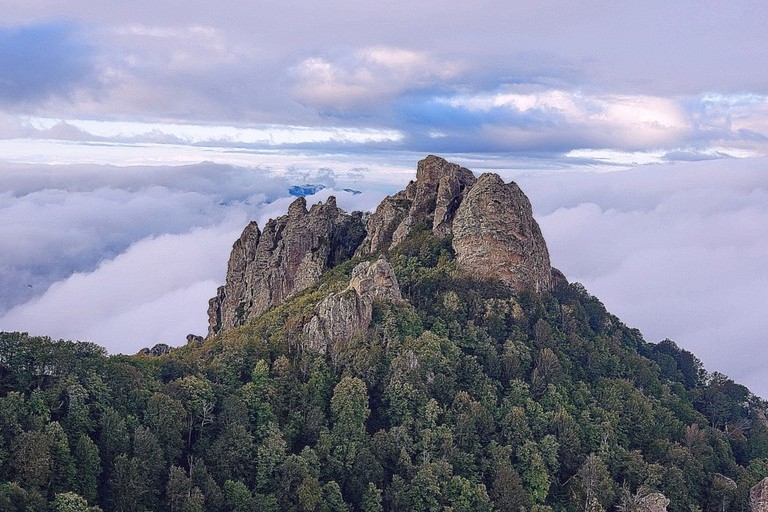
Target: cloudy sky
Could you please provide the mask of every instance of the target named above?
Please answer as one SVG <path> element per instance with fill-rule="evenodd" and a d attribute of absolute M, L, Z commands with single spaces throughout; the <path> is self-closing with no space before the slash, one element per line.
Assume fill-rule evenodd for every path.
<path fill-rule="evenodd" d="M 669 337 L 698 355 L 710 371 L 721 371 L 768 397 L 768 318 L 768 91 L 768 4 L 762 1 L 713 2 L 699 0 L 629 2 L 583 1 L 370 2 L 341 0 L 320 2 L 170 1 L 141 3 L 85 0 L 0 0 L 0 249 L 0 329 L 95 341 L 115 352 L 131 352 L 158 342 L 183 344 L 185 334 L 206 332 L 206 302 L 223 280 L 230 245 L 250 218 L 262 222 L 285 211 L 290 186 L 314 182 L 326 186 L 310 202 L 335 194 L 346 208 L 369 209 L 413 178 L 416 161 L 430 153 L 443 155 L 478 172 L 489 170 L 518 181 L 531 198 L 555 264 L 653 342 Z"/>

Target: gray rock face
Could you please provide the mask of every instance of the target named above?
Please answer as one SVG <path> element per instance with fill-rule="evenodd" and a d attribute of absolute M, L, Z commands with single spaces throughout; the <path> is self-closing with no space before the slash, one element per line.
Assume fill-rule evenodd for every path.
<path fill-rule="evenodd" d="M 469 274 L 479 277 L 496 277 L 517 291 L 528 289 L 542 291 L 551 289 L 552 275 L 547 247 L 538 225 L 532 215 L 532 209 L 528 199 L 514 182 L 505 184 L 497 174 L 483 174 L 470 190 L 456 212 L 453 224 L 453 246 L 456 253 L 458 267 Z"/>
<path fill-rule="evenodd" d="M 435 156 L 431 155 L 417 163 L 417 179 L 409 184 L 406 189 L 384 199 L 376 210 L 370 217 L 367 225 L 368 235 L 361 245 L 358 254 L 365 255 L 383 252 L 400 243 L 414 231 L 420 228 L 430 228 L 438 237 L 450 236 L 453 217 L 466 192 L 476 181 L 474 174 L 469 170 Z"/>
<path fill-rule="evenodd" d="M 418 163 L 417 180 L 410 183 L 405 190 L 386 198 L 369 219 L 367 226 L 368 234 L 357 253 L 363 255 L 386 251 L 396 246 L 419 228 L 430 228 L 437 237 L 451 237 L 459 269 L 476 277 L 494 277 L 509 285 L 516 291 L 527 289 L 542 291 L 552 289 L 552 279 L 549 255 L 539 227 L 533 218 L 530 202 L 515 183 L 505 184 L 497 174 L 483 174 L 478 180 L 469 170 L 435 156 L 429 156 Z"/>
<path fill-rule="evenodd" d="M 307 210 L 305 198 L 299 198 L 291 204 L 287 214 L 268 222 L 261 231 L 255 222 L 249 224 L 235 243 L 229 260 L 226 283 L 209 302 L 209 336 L 239 326 L 317 282 L 322 273 L 354 255 L 363 256 L 387 252 L 421 229 L 431 230 L 437 237 L 451 239 L 459 271 L 480 278 L 498 278 L 516 291 L 528 289 L 539 291 L 552 289 L 553 281 L 547 248 L 526 197 L 514 183 L 505 184 L 496 174 L 484 174 L 478 180 L 470 170 L 435 156 L 429 156 L 418 163 L 417 178 L 402 191 L 383 200 L 364 226 L 362 214 L 346 214 L 337 207 L 334 197 Z M 365 311 L 338 296 L 334 298 L 338 303 L 317 319 L 339 326 L 345 339 L 344 328 L 356 333 L 357 324 L 343 325 L 342 318 L 365 318 Z M 321 335 L 316 335 L 320 345 L 326 344 Z M 358 291 L 356 301 L 365 296 Z"/>
<path fill-rule="evenodd" d="M 656 492 L 647 495 L 642 498 L 638 510 L 640 512 L 667 512 L 667 507 L 670 503 L 670 500 L 660 493 Z"/>
<path fill-rule="evenodd" d="M 255 222 L 250 223 L 233 246 L 228 265 L 226 284 L 218 289 L 216 296 L 209 301 L 209 336 L 239 326 L 295 294 L 316 283 L 322 273 L 352 256 L 363 238 L 365 233 L 360 214 L 347 214 L 338 208 L 334 197 L 330 197 L 325 204 L 319 203 L 307 210 L 304 197 L 295 200 L 290 206 L 287 214 L 276 219 L 271 219 L 261 232 Z"/>
<path fill-rule="evenodd" d="M 751 512 L 768 512 L 768 476 L 751 488 L 750 493 L 750 508 Z"/>
<path fill-rule="evenodd" d="M 403 299 L 394 272 L 387 259 L 380 257 L 376 262 L 361 262 L 353 270 L 348 287 L 343 291 L 329 295 L 316 306 L 314 315 L 304 327 L 305 342 L 303 348 L 320 353 L 333 353 L 356 335 L 365 331 L 369 326 L 372 319 L 373 304 L 376 299 L 399 301 Z"/>
<path fill-rule="evenodd" d="M 150 348 L 143 348 L 136 354 L 151 357 L 159 357 L 168 353 L 173 349 L 170 346 L 164 343 L 159 343 Z"/>

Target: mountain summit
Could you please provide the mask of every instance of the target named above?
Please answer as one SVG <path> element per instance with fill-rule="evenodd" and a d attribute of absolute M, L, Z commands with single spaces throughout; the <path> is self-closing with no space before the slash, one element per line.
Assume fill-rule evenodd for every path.
<path fill-rule="evenodd" d="M 229 260 L 225 285 L 219 288 L 216 296 L 209 301 L 209 335 L 240 326 L 291 296 L 316 283 L 323 272 L 350 258 L 364 237 L 364 227 L 361 213 L 347 214 L 337 207 L 335 197 L 329 197 L 325 204 L 319 203 L 307 210 L 306 200 L 300 196 L 289 206 L 288 213 L 276 219 L 271 219 L 261 232 L 256 222 L 250 222 L 234 245 Z"/>
<path fill-rule="evenodd" d="M 157 345 L 134 356 L 107 356 L 104 350 L 90 343 L 54 341 L 21 333 L 0 333 L 0 511 L 55 510 L 165 512 L 193 511 L 336 512 L 452 511 L 505 512 L 692 512 L 766 512 L 768 508 L 768 404 L 719 372 L 708 373 L 696 357 L 669 340 L 651 344 L 609 312 L 578 283 L 570 283 L 553 268 L 527 199 L 517 186 L 489 173 L 480 176 L 432 155 L 419 162 L 416 179 L 369 214 L 343 212 L 332 198 L 308 208 L 304 197 L 295 200 L 284 215 L 259 226 L 250 222 L 232 248 L 226 282 L 211 301 L 208 339 L 190 335 L 184 347 Z"/>
<path fill-rule="evenodd" d="M 430 230 L 437 238 L 449 240 L 456 257 L 458 272 L 480 278 L 497 279 L 518 293 L 524 290 L 549 291 L 552 285 L 552 272 L 545 241 L 533 216 L 529 200 L 514 182 L 506 184 L 497 174 L 487 173 L 477 178 L 471 171 L 431 154 L 418 163 L 416 179 L 403 190 L 383 200 L 364 226 L 361 212 L 348 214 L 337 208 L 334 197 L 313 206 L 308 212 L 303 196 L 292 203 L 287 214 L 268 222 L 262 233 L 255 222 L 250 223 L 235 243 L 229 260 L 226 281 L 209 304 L 209 336 L 236 327 L 318 282 L 321 274 L 356 254 L 360 258 L 387 253 L 419 231 Z"/>

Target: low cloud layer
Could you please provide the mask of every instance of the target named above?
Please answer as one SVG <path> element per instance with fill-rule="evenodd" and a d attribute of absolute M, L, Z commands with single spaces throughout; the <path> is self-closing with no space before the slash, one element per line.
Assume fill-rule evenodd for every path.
<path fill-rule="evenodd" d="M 553 262 L 571 280 L 580 282 L 628 325 L 640 328 L 647 340 L 657 342 L 667 337 L 695 353 L 710 371 L 721 371 L 763 395 L 768 396 L 764 377 L 768 371 L 768 357 L 763 349 L 768 328 L 764 307 L 768 300 L 768 215 L 768 159 L 748 159 L 643 167 L 612 173 L 584 173 L 517 176 L 516 180 L 530 196 L 549 246 Z"/>
<path fill-rule="evenodd" d="M 291 185 L 317 183 L 328 187 L 307 199 L 310 203 L 323 200 L 335 193 L 341 206 L 351 210 L 367 208 L 383 198 L 383 192 L 373 190 L 355 194 L 332 188 L 337 185 L 337 173 L 330 169 L 287 168 L 279 172 L 268 169 L 204 164 L 178 167 L 38 166 L 4 166 L 0 175 L 0 221 L 0 236 L 6 241 L 0 259 L 0 329 L 26 331 L 60 338 L 89 340 L 105 346 L 111 352 L 131 353 L 160 341 L 174 345 L 182 344 L 187 333 L 205 334 L 207 330 L 206 303 L 223 281 L 231 246 L 249 220 L 255 219 L 263 226 L 269 218 L 283 215 L 294 198 L 287 195 Z"/>
<path fill-rule="evenodd" d="M 250 210 L 265 202 L 272 201 L 284 194 L 289 184 L 285 178 L 257 179 L 267 171 L 255 169 L 249 170 L 208 164 L 185 167 L 125 168 L 97 166 L 3 166 L 0 176 L 0 235 L 6 242 L 0 257 L 0 309 L 5 309 L 39 294 L 51 284 L 76 272 L 90 271 L 103 260 L 116 257 L 137 241 L 160 234 L 183 234 L 196 227 L 209 227 L 221 224 L 235 214 L 242 220 Z"/>
<path fill-rule="evenodd" d="M 249 218 L 263 225 L 270 218 L 283 214 L 292 200 L 287 193 L 289 186 L 318 182 L 328 187 L 307 199 L 310 204 L 334 194 L 344 209 L 372 209 L 386 193 L 403 187 L 414 173 L 372 178 L 369 171 L 348 172 L 362 194 L 344 193 L 337 169 L 317 167 L 271 170 L 203 164 L 188 167 L 122 168 L 67 166 L 21 166 L 4 168 L 0 215 L 5 250 L 0 254 L 4 294 L 0 328 L 98 342 L 113 352 L 131 352 L 158 342 L 180 345 L 188 333 L 205 334 L 207 301 L 223 281 L 230 247 Z M 669 338 L 698 355 L 710 371 L 721 371 L 768 397 L 763 377 L 768 371 L 768 358 L 763 351 L 768 324 L 763 311 L 768 299 L 768 179 L 766 159 L 728 159 L 642 167 L 618 172 L 536 172 L 499 168 L 498 162 L 463 161 L 476 171 L 493 170 L 518 182 L 530 198 L 550 248 L 552 262 L 572 280 L 581 282 L 628 325 L 640 328 L 649 342 Z"/>
<path fill-rule="evenodd" d="M 187 333 L 205 333 L 206 320 L 203 305 L 216 289 L 231 243 L 239 234 L 236 224 L 231 222 L 211 228 L 193 230 L 188 233 L 145 238 L 137 242 L 115 258 L 103 261 L 92 271 L 80 272 L 54 283 L 45 293 L 13 309 L 2 318 L 2 324 L 39 333 L 46 333 L 57 337 L 94 341 L 105 346 L 112 352 L 135 353 L 139 348 L 161 342 L 179 345 Z"/>

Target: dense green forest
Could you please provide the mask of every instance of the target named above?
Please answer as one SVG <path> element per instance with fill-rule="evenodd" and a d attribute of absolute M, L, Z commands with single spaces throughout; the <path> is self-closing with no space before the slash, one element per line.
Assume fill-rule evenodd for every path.
<path fill-rule="evenodd" d="M 552 293 L 512 295 L 500 282 L 473 280 L 457 275 L 450 243 L 424 230 L 388 253 L 407 302 L 376 302 L 371 328 L 334 353 L 321 355 L 302 348 L 302 328 L 320 298 L 345 287 L 355 260 L 332 269 L 314 286 L 243 327 L 159 355 L 109 356 L 97 345 L 3 332 L 0 340 L 0 510 L 5 511 L 283 511 L 632 511 L 646 494 L 659 491 L 670 500 L 668 511 L 747 511 L 749 488 L 768 475 L 768 427 L 764 402 L 722 374 L 705 372 L 697 358 L 671 341 L 649 343 L 614 316 L 579 284 L 560 281 Z"/>

